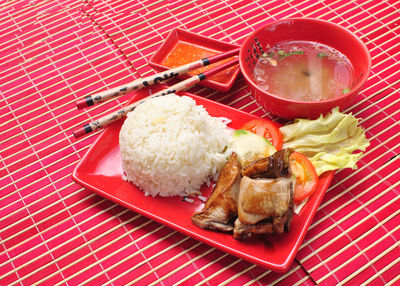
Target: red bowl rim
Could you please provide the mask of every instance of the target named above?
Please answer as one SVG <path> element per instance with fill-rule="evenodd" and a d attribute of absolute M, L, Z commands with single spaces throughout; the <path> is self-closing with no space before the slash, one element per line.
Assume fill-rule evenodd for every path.
<path fill-rule="evenodd" d="M 364 43 L 357 36 L 347 29 L 335 23 L 324 20 L 312 18 L 302 17 L 294 17 L 292 18 L 288 18 L 277 20 L 262 26 L 258 28 L 246 37 L 244 41 L 241 46 L 239 56 L 239 65 L 241 69 L 242 74 L 245 78 L 247 82 L 251 83 L 252 87 L 257 89 L 261 92 L 276 99 L 284 101 L 289 103 L 306 104 L 312 104 L 333 103 L 340 99 L 353 96 L 363 85 L 366 81 L 369 76 L 371 69 L 371 57 L 368 49 Z M 353 39 L 359 43 L 367 57 L 367 71 L 360 78 L 355 86 L 349 92 L 337 97 L 331 99 L 319 101 L 301 101 L 284 98 L 273 94 L 269 93 L 257 86 L 248 74 L 243 68 L 245 63 L 244 61 L 245 47 L 247 43 L 257 32 L 270 26 L 275 25 L 282 22 L 286 22 L 288 21 L 295 21 L 312 22 L 320 24 L 327 24 L 332 26 L 346 34 L 350 35 Z"/>

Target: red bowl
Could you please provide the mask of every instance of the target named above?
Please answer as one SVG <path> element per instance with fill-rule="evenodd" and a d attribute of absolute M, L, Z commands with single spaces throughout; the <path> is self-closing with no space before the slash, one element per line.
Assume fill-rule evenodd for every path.
<path fill-rule="evenodd" d="M 180 41 L 204 48 L 219 53 L 232 50 L 240 46 L 217 40 L 184 30 L 177 28 L 170 32 L 163 44 L 160 47 L 152 56 L 149 61 L 149 65 L 159 71 L 163 71 L 171 68 L 162 64 L 164 60 L 169 54 L 171 51 Z M 237 66 L 230 77 L 226 81 L 222 82 L 209 79 L 203 80 L 197 84 L 222 92 L 227 92 L 232 86 L 240 71 L 239 66 Z M 184 74 L 178 77 L 184 79 L 189 78 L 190 74 Z"/>
<path fill-rule="evenodd" d="M 371 58 L 367 48 L 362 41 L 346 29 L 336 24 L 321 20 L 306 18 L 289 18 L 267 24 L 259 28 L 247 37 L 241 47 L 239 58 L 242 73 L 248 84 L 255 99 L 272 114 L 288 119 L 299 118 L 317 118 L 321 113 L 325 114 L 333 108 L 337 106 L 342 110 L 350 106 L 368 77 L 371 67 Z M 352 65 L 354 73 L 354 85 L 350 92 L 348 92 L 339 97 L 322 101 L 313 101 L 309 102 L 286 99 L 267 92 L 256 85 L 253 79 L 252 74 L 257 58 L 261 56 L 263 50 L 268 45 L 272 46 L 277 43 L 289 40 L 312 41 L 327 45 L 337 50 L 343 54 L 348 58 Z"/>

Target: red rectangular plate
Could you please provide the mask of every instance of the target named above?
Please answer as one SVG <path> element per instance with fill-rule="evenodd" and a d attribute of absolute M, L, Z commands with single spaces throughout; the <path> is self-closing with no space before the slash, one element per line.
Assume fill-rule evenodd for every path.
<path fill-rule="evenodd" d="M 201 47 L 206 48 L 218 52 L 223 52 L 231 50 L 239 47 L 239 46 L 199 35 L 182 29 L 177 28 L 171 31 L 168 36 L 164 42 L 160 47 L 152 56 L 149 61 L 149 65 L 160 71 L 171 69 L 168 67 L 161 64 L 175 46 L 180 41 L 192 44 Z M 238 64 L 228 81 L 224 82 L 220 82 L 208 79 L 203 80 L 198 84 L 210 88 L 217 90 L 221 92 L 225 92 L 229 90 L 232 86 L 240 71 Z M 191 77 L 187 74 L 179 76 L 179 78 L 184 79 Z"/>
<path fill-rule="evenodd" d="M 131 183 L 122 180 L 123 173 L 119 148 L 119 132 L 123 122 L 119 121 L 109 126 L 97 139 L 78 164 L 73 173 L 74 180 L 104 197 L 136 212 L 205 243 L 241 258 L 279 272 L 285 272 L 292 263 L 318 207 L 333 177 L 334 172 L 327 172 L 321 176 L 318 190 L 311 196 L 299 215 L 294 215 L 289 233 L 274 235 L 266 235 L 264 239 L 253 239 L 249 241 L 238 241 L 232 238 L 232 234 L 203 230 L 192 224 L 191 217 L 194 212 L 201 210 L 204 204 L 200 199 L 196 198 L 194 203 L 189 203 L 178 197 L 172 197 L 168 198 L 145 196 L 143 192 Z M 225 105 L 188 93 L 179 93 L 191 97 L 199 104 L 204 106 L 211 116 L 226 117 L 233 121 L 228 126 L 237 130 L 243 123 L 258 117 Z M 142 89 L 135 94 L 134 101 L 149 95 L 149 89 Z M 208 197 L 212 188 L 202 187 L 203 196 Z"/>

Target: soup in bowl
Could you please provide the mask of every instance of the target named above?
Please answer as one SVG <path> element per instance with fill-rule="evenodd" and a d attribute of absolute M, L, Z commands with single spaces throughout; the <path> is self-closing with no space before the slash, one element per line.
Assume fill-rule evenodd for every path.
<path fill-rule="evenodd" d="M 315 118 L 330 111 L 334 107 L 339 106 L 341 111 L 351 104 L 369 75 L 371 66 L 371 61 L 369 53 L 364 43 L 349 31 L 338 25 L 325 21 L 306 18 L 292 18 L 271 23 L 261 27 L 248 36 L 241 47 L 240 56 L 240 63 L 241 69 L 255 99 L 271 113 L 286 119 L 291 119 L 299 117 L 308 118 Z"/>

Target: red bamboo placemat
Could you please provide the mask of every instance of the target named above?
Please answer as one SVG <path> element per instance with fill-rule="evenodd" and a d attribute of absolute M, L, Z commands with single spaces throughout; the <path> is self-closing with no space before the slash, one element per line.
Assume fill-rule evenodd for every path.
<path fill-rule="evenodd" d="M 277 284 L 287 285 L 342 284 L 398 285 L 400 269 L 399 162 L 399 131 L 400 43 L 399 39 L 400 1 L 200 1 L 17 1 L 0 3 L 0 241 L 0 285 L 29 285 L 33 284 L 70 285 L 82 284 L 145 285 L 201 284 L 244 285 Z M 313 17 L 331 21 L 348 28 L 365 42 L 372 56 L 372 73 L 356 104 L 347 111 L 358 116 L 372 143 L 360 162 L 358 171 L 344 170 L 337 172 L 290 270 L 284 274 L 275 273 L 207 246 L 102 198 L 72 181 L 71 173 L 98 133 L 77 140 L 72 137 L 72 129 L 121 106 L 128 99 L 128 95 L 84 112 L 76 110 L 74 101 L 87 95 L 153 73 L 146 62 L 173 28 L 178 27 L 220 40 L 240 44 L 247 34 L 266 22 L 293 16 Z M 189 91 L 249 112 L 276 120 L 255 102 L 242 78 L 239 78 L 230 92 L 222 94 L 206 88 L 196 87 Z"/>

